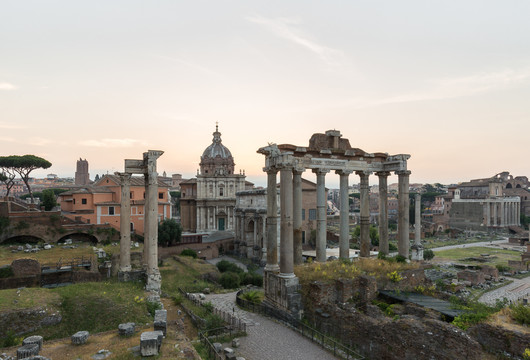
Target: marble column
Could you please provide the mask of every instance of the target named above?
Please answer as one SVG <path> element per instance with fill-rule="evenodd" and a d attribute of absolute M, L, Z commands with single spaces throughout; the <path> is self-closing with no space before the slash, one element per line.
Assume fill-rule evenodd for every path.
<path fill-rule="evenodd" d="M 370 218 L 369 205 L 369 176 L 370 172 L 364 171 L 357 171 L 356 174 L 360 176 L 360 244 L 360 257 L 369 257 L 370 255 L 371 243 L 369 235 Z"/>
<path fill-rule="evenodd" d="M 348 178 L 352 171 L 346 171 L 340 170 L 335 172 L 340 176 L 340 226 L 339 249 L 339 258 L 344 259 L 349 259 L 350 248 L 349 243 L 350 238 L 349 227 L 349 211 L 348 182 Z"/>
<path fill-rule="evenodd" d="M 408 259 L 409 255 L 409 179 L 410 171 L 399 171 L 398 173 L 398 254 Z"/>
<path fill-rule="evenodd" d="M 254 257 L 254 247 L 258 245 L 257 242 L 257 236 L 259 223 L 258 222 L 258 218 L 257 214 L 254 214 L 254 221 L 253 242 L 252 246 L 248 246 L 248 243 L 247 246 L 247 257 L 251 258 Z"/>
<path fill-rule="evenodd" d="M 276 185 L 277 171 L 276 169 L 268 169 L 267 172 L 267 263 L 265 269 L 267 271 L 275 272 L 279 271 L 278 261 L 277 240 L 277 230 L 278 218 L 277 212 L 278 208 L 277 199 L 277 189 Z"/>
<path fill-rule="evenodd" d="M 143 246 L 144 244 L 143 252 L 143 256 L 142 261 L 146 271 L 148 267 L 149 249 L 149 245 L 148 241 L 149 237 L 149 227 L 148 225 L 150 221 L 149 218 L 150 214 L 148 210 L 147 204 L 148 200 L 148 184 L 149 182 L 147 174 L 144 174 L 144 218 L 144 237 Z"/>
<path fill-rule="evenodd" d="M 281 197 L 280 222 L 281 239 L 280 246 L 280 277 L 286 278 L 290 278 L 294 277 L 293 237 L 293 176 L 291 167 L 285 166 L 280 171 L 280 199 Z"/>
<path fill-rule="evenodd" d="M 389 172 L 377 172 L 376 174 L 379 179 L 379 251 L 388 256 L 389 251 L 388 234 L 388 194 L 387 179 L 390 174 Z"/>
<path fill-rule="evenodd" d="M 423 260 L 423 247 L 421 243 L 421 195 L 416 193 L 415 198 L 415 239 L 414 244 L 411 248 L 411 259 L 420 261 Z"/>
<path fill-rule="evenodd" d="M 146 197 L 146 203 L 147 209 L 146 213 L 149 213 L 147 226 L 148 230 L 148 239 L 147 239 L 149 248 L 148 259 L 147 265 L 148 265 L 147 271 L 148 275 L 159 274 L 158 265 L 158 186 L 158 177 L 156 165 L 156 160 L 164 153 L 161 151 L 153 151 L 151 150 L 144 154 L 144 161 L 147 167 L 148 181 L 148 187 Z"/>
<path fill-rule="evenodd" d="M 493 226 L 495 226 L 495 228 L 498 224 L 497 211 L 497 207 L 498 203 L 497 202 L 493 202 Z"/>
<path fill-rule="evenodd" d="M 295 168 L 293 171 L 293 227 L 294 231 L 293 236 L 293 243 L 294 265 L 299 265 L 303 263 L 302 256 L 302 178 L 301 176 L 304 170 Z"/>
<path fill-rule="evenodd" d="M 267 237 L 267 232 L 266 225 L 267 221 L 266 216 L 261 215 L 262 231 L 262 241 L 260 245 L 262 249 L 262 253 L 261 264 L 266 264 L 267 258 L 267 245 L 266 241 Z"/>
<path fill-rule="evenodd" d="M 131 271 L 130 250 L 131 239 L 130 224 L 130 216 L 131 212 L 130 205 L 130 184 L 131 174 L 127 173 L 115 173 L 120 177 L 121 187 L 120 217 L 120 259 L 119 270 L 122 272 L 126 272 Z"/>
<path fill-rule="evenodd" d="M 486 226 L 489 227 L 491 226 L 491 204 L 488 200 L 486 203 Z"/>
<path fill-rule="evenodd" d="M 326 253 L 327 236 L 326 231 L 326 222 L 327 216 L 326 212 L 327 208 L 327 203 L 325 187 L 325 177 L 329 170 L 316 169 L 312 171 L 316 173 L 317 179 L 317 223 L 316 246 L 316 261 L 325 262 L 327 258 Z"/>
<path fill-rule="evenodd" d="M 520 202 L 517 202 L 516 205 L 516 225 L 519 226 L 520 226 L 520 219 L 521 215 L 520 212 L 521 208 L 520 206 Z"/>

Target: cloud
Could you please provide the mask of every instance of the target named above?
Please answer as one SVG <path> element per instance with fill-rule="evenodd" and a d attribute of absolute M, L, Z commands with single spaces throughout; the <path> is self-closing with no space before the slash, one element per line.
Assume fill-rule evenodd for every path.
<path fill-rule="evenodd" d="M 204 73 L 220 77 L 223 75 L 219 73 L 206 67 L 199 64 L 184 60 L 180 58 L 173 57 L 162 55 L 152 55 L 156 58 L 173 61 L 183 65 L 187 67 L 198 71 Z"/>
<path fill-rule="evenodd" d="M 339 59 L 344 55 L 341 51 L 322 45 L 311 39 L 309 35 L 303 33 L 299 28 L 300 21 L 295 19 L 283 18 L 271 19 L 259 16 L 255 16 L 245 18 L 250 22 L 258 24 L 265 27 L 279 37 L 283 38 L 298 45 L 315 54 L 328 65 L 333 66 L 339 65 Z"/>
<path fill-rule="evenodd" d="M 15 142 L 15 139 L 7 137 L 0 137 L 0 141 L 5 142 Z"/>
<path fill-rule="evenodd" d="M 147 146 L 146 143 L 140 140 L 124 138 L 125 139 L 110 139 L 106 138 L 108 139 L 86 140 L 79 143 L 83 146 L 94 147 L 117 148 L 122 148 L 136 146 Z"/>
<path fill-rule="evenodd" d="M 26 128 L 26 126 L 13 123 L 4 122 L 0 121 L 0 129 L 22 129 Z"/>
<path fill-rule="evenodd" d="M 28 142 L 30 145 L 41 146 L 45 146 L 50 144 L 53 143 L 55 144 L 56 142 L 52 140 L 46 138 L 36 137 L 31 137 L 33 138 L 29 138 Z"/>
<path fill-rule="evenodd" d="M 0 90 L 14 90 L 18 88 L 18 87 L 12 84 L 5 82 L 0 82 Z"/>

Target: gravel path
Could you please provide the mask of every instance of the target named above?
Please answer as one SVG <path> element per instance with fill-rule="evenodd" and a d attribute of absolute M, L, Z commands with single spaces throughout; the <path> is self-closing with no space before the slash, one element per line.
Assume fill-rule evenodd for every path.
<path fill-rule="evenodd" d="M 241 356 L 248 360 L 319 360 L 336 359 L 333 355 L 324 350 L 318 345 L 283 325 L 260 315 L 245 311 L 237 307 L 236 302 L 236 292 L 225 294 L 216 294 L 206 295 L 206 301 L 210 301 L 217 309 L 229 312 L 233 312 L 238 317 L 247 323 L 247 336 L 240 338 L 240 347 L 236 349 L 237 356 Z"/>
<path fill-rule="evenodd" d="M 446 250 L 459 248 L 480 247 L 490 247 L 498 248 L 497 244 L 498 245 L 501 244 L 505 244 L 509 241 L 506 239 L 502 240 L 490 241 L 481 242 L 467 243 L 468 244 L 451 245 L 442 247 L 432 248 L 434 252 Z"/>
<path fill-rule="evenodd" d="M 496 300 L 505 298 L 512 302 L 513 302 L 523 297 L 530 295 L 530 276 L 523 279 L 507 278 L 509 280 L 513 280 L 513 283 L 507 285 L 492 291 L 485 293 L 477 300 L 483 303 L 491 305 L 495 305 Z"/>

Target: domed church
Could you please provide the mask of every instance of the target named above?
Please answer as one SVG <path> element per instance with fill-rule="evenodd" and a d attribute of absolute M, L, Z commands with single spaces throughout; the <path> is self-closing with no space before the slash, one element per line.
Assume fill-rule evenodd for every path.
<path fill-rule="evenodd" d="M 204 151 L 200 159 L 200 171 L 195 178 L 181 183 L 181 221 L 184 231 L 193 232 L 210 233 L 216 231 L 235 231 L 235 216 L 236 192 L 251 189 L 253 184 L 245 180 L 245 174 L 236 174 L 234 170 L 235 166 L 234 159 L 229 149 L 222 144 L 221 135 L 216 124 L 216 129 L 214 133 L 212 142 Z"/>

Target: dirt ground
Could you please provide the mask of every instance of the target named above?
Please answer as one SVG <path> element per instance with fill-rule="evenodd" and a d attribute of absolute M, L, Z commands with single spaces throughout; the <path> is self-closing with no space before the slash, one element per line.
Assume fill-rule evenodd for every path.
<path fill-rule="evenodd" d="M 153 331 L 153 324 L 151 324 L 137 325 L 135 334 L 131 337 L 125 338 L 119 336 L 117 329 L 111 331 L 95 334 L 91 334 L 86 344 L 82 345 L 72 345 L 70 338 L 59 339 L 44 342 L 40 355 L 44 356 L 53 360 L 70 360 L 74 359 L 89 360 L 93 360 L 93 355 L 97 354 L 99 350 L 107 350 L 111 352 L 106 359 L 140 359 L 139 349 L 135 352 L 132 348 L 139 346 L 141 333 L 145 331 Z M 168 310 L 168 323 L 167 336 L 163 341 L 161 350 L 158 359 L 200 359 L 189 339 L 197 338 L 197 332 L 188 316 L 182 311 L 179 317 L 178 312 L 179 308 L 173 304 L 170 299 L 162 299 L 165 309 Z M 0 352 L 15 356 L 18 347 L 4 348 Z"/>

